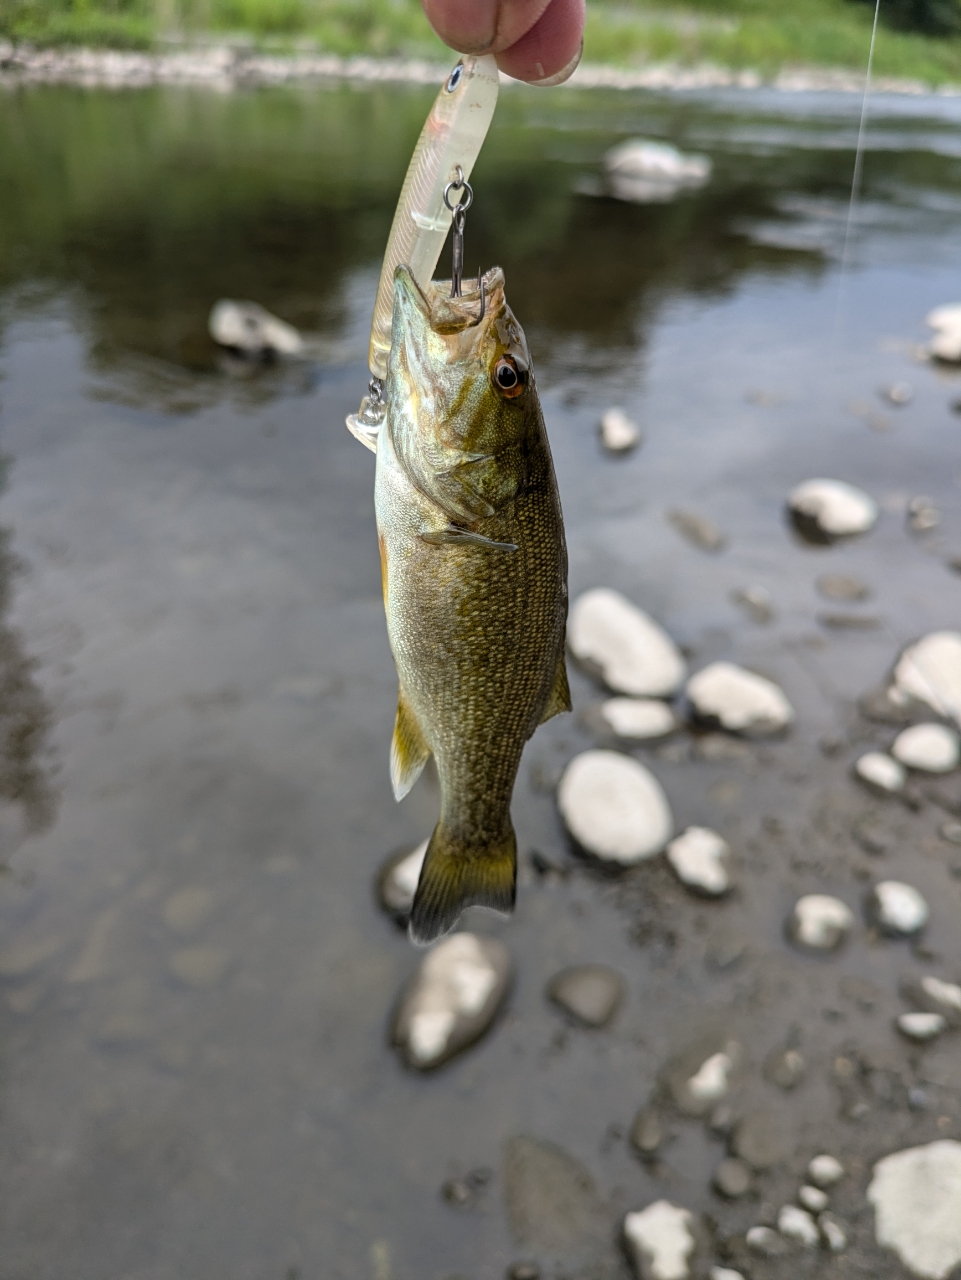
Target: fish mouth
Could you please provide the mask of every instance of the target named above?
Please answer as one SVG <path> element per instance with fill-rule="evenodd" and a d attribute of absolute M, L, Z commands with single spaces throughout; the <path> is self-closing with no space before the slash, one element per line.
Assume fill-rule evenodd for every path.
<path fill-rule="evenodd" d="M 428 328 L 435 334 L 447 336 L 482 327 L 486 328 L 492 318 L 503 310 L 504 274 L 501 268 L 495 266 L 472 281 L 466 280 L 461 297 L 450 297 L 450 281 L 433 281 L 423 288 L 415 279 L 409 267 L 400 264 L 394 273 L 395 302 L 405 320 L 405 327 L 409 335 Z"/>

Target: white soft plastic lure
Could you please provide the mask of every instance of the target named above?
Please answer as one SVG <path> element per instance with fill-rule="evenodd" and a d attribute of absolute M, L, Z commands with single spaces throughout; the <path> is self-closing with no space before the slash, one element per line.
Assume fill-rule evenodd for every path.
<path fill-rule="evenodd" d="M 465 55 L 456 65 L 439 92 L 420 135 L 403 184 L 387 244 L 374 307 L 369 348 L 369 367 L 373 379 L 385 379 L 390 351 L 395 271 L 399 265 L 407 266 L 418 285 L 427 289 L 452 223 L 452 210 L 445 202 L 445 190 L 452 182 L 468 179 L 487 134 L 496 105 L 500 85 L 495 57 Z M 376 449 L 377 398 L 367 397 L 358 414 L 349 416 L 347 426 L 370 449 Z"/>

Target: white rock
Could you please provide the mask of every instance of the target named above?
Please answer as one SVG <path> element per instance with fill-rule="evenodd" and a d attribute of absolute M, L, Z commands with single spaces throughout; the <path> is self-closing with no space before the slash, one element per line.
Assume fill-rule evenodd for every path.
<path fill-rule="evenodd" d="M 392 859 L 383 870 L 380 876 L 378 888 L 381 902 L 385 910 L 400 919 L 406 920 L 410 913 L 420 874 L 429 841 L 425 840 L 410 852 L 397 859 Z"/>
<path fill-rule="evenodd" d="M 663 202 L 672 199 L 681 191 L 699 188 L 707 182 L 711 173 L 711 161 L 705 156 L 684 154 L 668 144 L 640 139 L 630 139 L 610 149 L 605 156 L 604 161 L 612 194 L 617 198 L 638 203 Z"/>
<path fill-rule="evenodd" d="M 277 318 L 256 303 L 223 299 L 214 305 L 209 318 L 209 331 L 215 342 L 220 345 L 250 354 L 274 353 L 290 356 L 302 355 L 304 347 L 303 340 L 295 328 Z"/>
<path fill-rule="evenodd" d="M 821 1213 L 818 1218 L 818 1225 L 825 1244 L 831 1252 L 841 1252 L 848 1246 L 848 1237 L 846 1231 L 833 1215 L 829 1213 Z"/>
<path fill-rule="evenodd" d="M 709 1273 L 710 1280 L 744 1280 L 743 1274 L 739 1272 L 729 1268 L 718 1266 L 713 1266 Z"/>
<path fill-rule="evenodd" d="M 656 699 L 618 697 L 604 701 L 600 710 L 602 718 L 610 729 L 619 737 L 636 740 L 647 740 L 662 737 L 677 729 L 677 719 L 671 707 L 664 702 Z"/>
<path fill-rule="evenodd" d="M 595 750 L 583 753 L 573 759 L 564 771 L 558 791 L 559 808 L 570 833 L 585 850 L 606 861 L 628 865 L 653 856 L 662 850 L 673 833 L 673 817 L 660 783 L 645 767 L 626 755 L 608 750 Z"/>
<path fill-rule="evenodd" d="M 897 1027 L 906 1037 L 918 1041 L 926 1041 L 934 1038 L 943 1032 L 948 1024 L 942 1014 L 931 1012 L 911 1012 L 900 1015 L 896 1020 Z"/>
<path fill-rule="evenodd" d="M 770 680 L 728 662 L 718 661 L 704 668 L 688 681 L 686 693 L 697 715 L 705 719 L 716 720 L 724 730 L 752 734 L 778 733 L 794 720 L 793 708 L 779 687 Z"/>
<path fill-rule="evenodd" d="M 807 529 L 828 540 L 864 533 L 874 525 L 879 515 L 877 504 L 864 492 L 845 482 L 819 478 L 804 482 L 791 491 L 787 502 L 792 514 L 803 530 Z"/>
<path fill-rule="evenodd" d="M 790 932 L 797 942 L 812 949 L 829 950 L 839 946 L 854 925 L 854 915 L 847 905 L 837 898 L 827 895 L 813 894 L 804 896 L 796 902 L 792 915 Z"/>
<path fill-rule="evenodd" d="M 938 358 L 950 362 L 961 362 L 961 304 L 947 304 L 933 309 L 926 318 L 927 325 L 936 331 L 929 347 L 930 352 Z"/>
<path fill-rule="evenodd" d="M 510 963 L 505 948 L 496 940 L 464 932 L 455 934 L 441 942 L 425 956 L 401 1003 L 394 1026 L 393 1040 L 402 1050 L 409 1065 L 424 1070 L 434 1067 L 475 1041 L 490 1025 L 506 993 L 510 975 Z"/>
<path fill-rule="evenodd" d="M 762 1225 L 756 1225 L 746 1232 L 745 1240 L 748 1247 L 752 1252 L 765 1256 L 772 1257 L 782 1256 L 786 1250 L 784 1240 L 772 1228 Z"/>
<path fill-rule="evenodd" d="M 731 1074 L 736 1066 L 736 1057 L 730 1053 L 718 1052 L 706 1060 L 695 1074 L 687 1082 L 687 1088 L 692 1097 L 700 1102 L 714 1102 L 723 1097 L 727 1091 Z"/>
<path fill-rule="evenodd" d="M 939 713 L 961 724 L 961 633 L 949 631 L 940 631 L 929 634 L 903 652 L 894 670 L 894 696 L 900 695 L 902 701 L 911 698 L 927 703 Z"/>
<path fill-rule="evenodd" d="M 624 1221 L 624 1234 L 637 1274 L 645 1280 L 686 1280 L 691 1275 L 689 1261 L 696 1244 L 693 1233 L 694 1215 L 687 1210 L 678 1207 L 665 1200 L 659 1200 L 641 1211 L 627 1214 Z"/>
<path fill-rule="evenodd" d="M 778 1211 L 777 1226 L 782 1236 L 798 1243 L 807 1248 L 816 1247 L 820 1238 L 817 1226 L 810 1213 L 794 1205 L 785 1205 Z"/>
<path fill-rule="evenodd" d="M 944 773 L 955 769 L 961 760 L 961 740 L 955 731 L 943 725 L 934 723 L 924 723 L 907 728 L 898 735 L 891 748 L 892 755 L 905 766 L 922 771 L 934 773 Z"/>
<path fill-rule="evenodd" d="M 854 766 L 856 776 L 870 787 L 893 794 L 903 789 L 906 782 L 906 774 L 902 765 L 883 752 L 873 751 L 860 756 Z"/>
<path fill-rule="evenodd" d="M 657 623 L 618 592 L 605 588 L 595 588 L 584 593 L 574 602 L 569 621 L 568 638 L 571 651 L 577 659 L 597 669 L 608 686 L 616 691 L 642 697 L 666 697 L 674 693 L 685 677 L 685 664 L 675 644 Z"/>
<path fill-rule="evenodd" d="M 678 877 L 686 886 L 710 896 L 720 896 L 729 890 L 731 882 L 728 866 L 730 855 L 729 847 L 719 834 L 709 829 L 691 826 L 667 846 L 667 858 Z"/>
<path fill-rule="evenodd" d="M 834 1156 L 827 1154 L 821 1154 L 814 1157 L 808 1165 L 807 1173 L 810 1180 L 816 1187 L 824 1188 L 835 1185 L 844 1175 L 844 1167 Z"/>
<path fill-rule="evenodd" d="M 936 1005 L 952 1015 L 961 1015 L 961 986 L 943 981 L 933 976 L 928 975 L 921 978 L 919 985 L 921 993 Z"/>
<path fill-rule="evenodd" d="M 639 428 L 620 407 L 611 407 L 603 414 L 600 424 L 600 433 L 602 442 L 605 448 L 612 452 L 621 453 L 634 449 L 641 441 L 641 432 Z"/>
<path fill-rule="evenodd" d="M 906 1149 L 888 1156 L 876 1163 L 867 1195 L 876 1213 L 875 1232 L 878 1243 L 895 1251 L 908 1270 L 925 1280 L 946 1280 L 961 1260 L 961 1143 L 951 1140 L 941 1140 L 919 1147 Z"/>
<path fill-rule="evenodd" d="M 927 923 L 930 908 L 922 895 L 910 885 L 896 881 L 882 881 L 875 886 L 871 893 L 870 902 L 873 917 L 881 929 L 890 934 L 906 936 L 916 933 Z"/>
<path fill-rule="evenodd" d="M 803 1208 L 814 1214 L 820 1213 L 828 1208 L 829 1198 L 822 1189 L 808 1185 L 803 1185 L 798 1191 L 798 1199 Z"/>

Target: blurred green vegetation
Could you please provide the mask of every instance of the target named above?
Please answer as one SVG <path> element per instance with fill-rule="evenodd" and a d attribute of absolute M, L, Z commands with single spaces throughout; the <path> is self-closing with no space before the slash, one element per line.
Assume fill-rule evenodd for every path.
<path fill-rule="evenodd" d="M 285 49 L 305 45 L 344 55 L 361 54 L 447 57 L 443 47 L 429 29 L 417 0 L 0 0 L 0 34 L 41 44 L 79 43 L 145 48 L 164 38 L 239 37 L 266 47 Z M 629 66 L 652 61 L 691 64 L 708 62 L 772 74 L 787 65 L 809 65 L 864 68 L 873 12 L 871 0 L 691 0 L 589 0 L 585 59 Z M 877 74 L 918 78 L 934 84 L 961 80 L 961 0 L 884 0 L 882 11 L 886 25 L 875 52 Z"/>

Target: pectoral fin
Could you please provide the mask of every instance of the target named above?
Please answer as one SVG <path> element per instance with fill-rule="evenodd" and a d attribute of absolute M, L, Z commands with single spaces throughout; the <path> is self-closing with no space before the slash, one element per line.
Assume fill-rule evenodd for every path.
<path fill-rule="evenodd" d="M 419 777 L 431 753 L 415 716 L 406 700 L 403 688 L 399 693 L 397 713 L 390 754 L 390 773 L 395 798 L 398 802 L 409 792 Z"/>
<path fill-rule="evenodd" d="M 382 423 L 365 423 L 358 414 L 349 414 L 346 419 L 346 424 L 351 434 L 369 449 L 376 453 L 377 449 L 377 441 Z"/>
<path fill-rule="evenodd" d="M 553 683 L 540 723 L 544 723 L 559 713 L 571 711 L 572 705 L 566 669 L 566 664 L 564 652 L 562 648 L 555 672 Z"/>
<path fill-rule="evenodd" d="M 442 529 L 423 532 L 419 535 L 422 540 L 431 544 L 440 545 L 470 545 L 488 549 L 514 552 L 518 550 L 517 544 L 496 541 L 474 532 L 453 525 L 449 525 Z"/>

